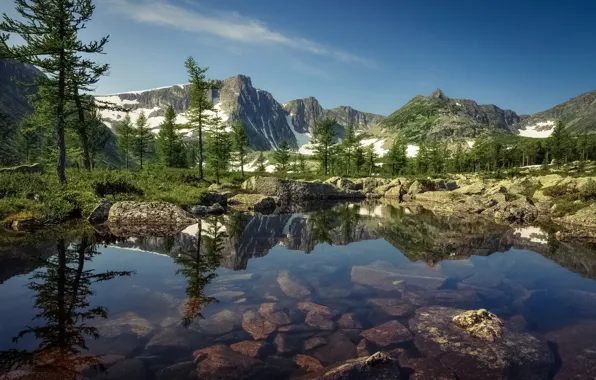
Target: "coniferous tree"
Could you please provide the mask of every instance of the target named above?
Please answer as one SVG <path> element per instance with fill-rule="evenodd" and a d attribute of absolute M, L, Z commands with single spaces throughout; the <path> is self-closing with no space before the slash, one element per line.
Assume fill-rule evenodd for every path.
<path fill-rule="evenodd" d="M 301 174 L 303 174 L 307 173 L 308 170 L 306 162 L 306 159 L 304 155 L 299 153 L 297 156 L 297 163 L 298 169 Z"/>
<path fill-rule="evenodd" d="M 263 152 L 259 152 L 259 154 L 255 162 L 256 166 L 256 171 L 260 173 L 264 173 L 266 170 L 266 166 L 267 160 L 264 155 Z"/>
<path fill-rule="evenodd" d="M 128 169 L 129 167 L 129 158 L 134 145 L 135 135 L 135 131 L 129 114 L 126 114 L 123 120 L 115 126 L 115 130 L 117 138 L 117 146 L 119 151 L 121 162 L 123 158 L 125 162 L 125 168 Z"/>
<path fill-rule="evenodd" d="M 425 174 L 429 172 L 430 166 L 430 159 L 428 150 L 426 142 L 421 142 L 416 156 L 416 169 L 418 174 Z"/>
<path fill-rule="evenodd" d="M 16 0 L 16 10 L 24 21 L 13 20 L 4 13 L 0 27 L 0 41 L 0 58 L 12 58 L 38 67 L 47 75 L 36 77 L 36 83 L 40 89 L 46 89 L 38 93 L 45 98 L 46 104 L 50 104 L 50 118 L 56 137 L 58 151 L 57 158 L 57 174 L 61 183 L 67 183 L 65 171 L 66 163 L 66 149 L 65 132 L 70 112 L 70 103 L 76 99 L 72 96 L 79 91 L 75 84 L 80 88 L 92 83 L 96 75 L 102 75 L 107 69 L 107 65 L 101 66 L 89 59 L 89 54 L 101 53 L 109 38 L 105 38 L 85 44 L 78 39 L 78 34 L 91 19 L 95 8 L 90 0 L 73 0 L 69 1 L 39 0 L 32 2 L 25 0 Z M 9 35 L 17 35 L 24 41 L 23 45 L 8 45 Z"/>
<path fill-rule="evenodd" d="M 239 121 L 232 124 L 233 148 L 238 160 L 240 167 L 242 178 L 243 180 L 245 177 L 244 168 L 248 145 L 248 139 L 245 131 L 244 124 L 240 121 Z"/>
<path fill-rule="evenodd" d="M 365 148 L 365 165 L 366 171 L 368 176 L 372 176 L 375 172 L 376 168 L 376 165 L 377 155 L 374 148 L 374 145 L 371 144 Z"/>
<path fill-rule="evenodd" d="M 285 174 L 288 170 L 291 157 L 291 150 L 290 146 L 286 141 L 282 141 L 277 147 L 273 155 L 273 159 L 276 164 L 276 170 L 277 172 Z"/>
<path fill-rule="evenodd" d="M 181 138 L 178 131 L 178 126 L 176 123 L 176 114 L 174 109 L 170 104 L 166 111 L 164 120 L 161 124 L 156 140 L 156 151 L 160 162 L 167 167 L 180 167 L 184 166 L 183 150 Z"/>
<path fill-rule="evenodd" d="M 134 131 L 134 138 L 133 149 L 134 153 L 139 160 L 140 169 L 143 169 L 144 158 L 146 160 L 151 151 L 151 146 L 153 142 L 154 137 L 148 125 L 147 119 L 144 113 L 145 112 L 141 112 L 136 122 L 136 127 Z"/>
<path fill-rule="evenodd" d="M 94 104 L 91 104 L 85 112 L 86 114 L 85 119 L 86 125 L 84 133 L 87 137 L 87 149 L 86 147 L 89 163 L 86 162 L 87 158 L 86 156 L 83 157 L 84 163 L 86 169 L 94 169 L 99 156 L 104 154 L 106 145 L 110 138 L 110 130 L 103 124 L 99 111 Z M 82 147 L 83 153 L 86 149 Z M 88 163 L 90 167 L 86 167 Z"/>
<path fill-rule="evenodd" d="M 359 146 L 355 149 L 354 154 L 354 159 L 355 170 L 356 175 L 361 173 L 366 160 L 365 158 L 365 154 L 364 149 L 360 146 Z"/>
<path fill-rule="evenodd" d="M 341 143 L 342 157 L 343 166 L 345 167 L 345 175 L 352 175 L 355 168 L 355 161 L 356 149 L 360 146 L 360 142 L 362 138 L 356 134 L 355 127 L 353 123 L 349 123 L 346 127 L 343 139 Z"/>
<path fill-rule="evenodd" d="M 225 125 L 218 123 L 212 131 L 207 141 L 206 151 L 207 161 L 210 166 L 214 169 L 216 177 L 216 183 L 220 185 L 220 175 L 227 170 L 229 163 L 232 149 L 231 142 L 232 144 L 230 133 L 226 131 Z"/>
<path fill-rule="evenodd" d="M 213 84 L 205 78 L 208 68 L 201 68 L 191 56 L 185 62 L 185 66 L 189 75 L 190 87 L 190 107 L 187 112 L 189 129 L 194 130 L 198 136 L 198 153 L 199 175 L 202 181 L 204 178 L 203 164 L 204 160 L 203 135 L 205 128 L 214 127 L 215 121 L 213 116 L 215 109 L 213 104 L 207 97 L 207 90 L 213 88 Z"/>
<path fill-rule="evenodd" d="M 325 175 L 329 175 L 329 168 L 331 148 L 334 143 L 335 132 L 334 127 L 336 123 L 335 120 L 329 119 L 325 119 L 318 122 L 315 126 L 313 132 L 313 142 L 315 155 L 320 162 L 322 171 Z"/>
<path fill-rule="evenodd" d="M 37 159 L 40 155 L 42 151 L 42 147 L 44 140 L 43 130 L 33 122 L 30 115 L 22 120 L 19 126 L 20 145 L 23 152 L 24 150 L 24 158 L 26 163 L 29 163 Z"/>
<path fill-rule="evenodd" d="M 386 163 L 391 169 L 391 174 L 396 175 L 404 170 L 407 162 L 407 145 L 403 136 L 399 135 L 394 141 L 390 149 L 385 158 Z"/>

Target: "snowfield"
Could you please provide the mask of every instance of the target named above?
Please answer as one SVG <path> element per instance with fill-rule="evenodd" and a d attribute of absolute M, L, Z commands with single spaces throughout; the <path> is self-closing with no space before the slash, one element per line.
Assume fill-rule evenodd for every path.
<path fill-rule="evenodd" d="M 417 155 L 419 150 L 419 146 L 413 145 L 407 145 L 406 155 L 410 158 L 418 156 Z"/>
<path fill-rule="evenodd" d="M 544 122 L 539 122 L 534 125 L 526 126 L 523 130 L 519 130 L 519 135 L 524 137 L 539 138 L 548 138 L 552 133 L 554 129 L 555 122 L 551 120 Z M 541 128 L 549 126 L 551 128 L 543 130 L 537 130 L 537 128 Z"/>
<path fill-rule="evenodd" d="M 293 133 L 296 139 L 299 149 L 304 146 L 308 144 L 309 144 L 311 136 L 309 133 L 301 133 L 296 131 L 293 122 L 293 116 L 292 114 L 288 114 L 287 116 L 286 114 L 286 120 L 288 125 L 290 129 Z"/>
<path fill-rule="evenodd" d="M 381 139 L 371 138 L 373 139 L 367 139 L 361 140 L 361 146 L 366 147 L 367 147 L 373 144 L 375 153 L 380 157 L 384 156 L 388 151 L 387 149 L 382 148 L 386 141 Z"/>

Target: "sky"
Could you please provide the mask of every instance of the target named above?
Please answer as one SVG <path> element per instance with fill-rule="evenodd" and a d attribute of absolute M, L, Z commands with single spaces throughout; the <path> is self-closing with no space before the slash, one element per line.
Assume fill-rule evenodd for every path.
<path fill-rule="evenodd" d="M 200 66 L 209 66 L 208 78 L 222 79 L 239 74 L 250 76 L 254 86 L 270 92 L 281 103 L 310 96 L 316 97 L 325 109 L 347 104 L 358 110 L 387 115 L 401 107 L 415 95 L 429 95 L 435 88 L 441 88 L 448 97 L 473 99 L 482 104 L 492 104 L 513 110 L 520 114 L 539 112 L 588 91 L 596 90 L 596 1 L 584 0 L 473 0 L 446 1 L 442 0 L 300 0 L 96 0 L 96 13 L 81 37 L 87 40 L 109 35 L 110 41 L 99 61 L 111 64 L 110 74 L 99 82 L 96 93 L 108 94 L 188 83 L 183 61 L 192 55 Z M 12 0 L 1 0 L 0 11 L 15 16 Z"/>

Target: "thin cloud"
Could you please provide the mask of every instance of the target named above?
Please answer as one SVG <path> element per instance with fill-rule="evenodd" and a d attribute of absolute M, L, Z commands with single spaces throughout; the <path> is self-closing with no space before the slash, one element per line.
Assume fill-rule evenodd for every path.
<path fill-rule="evenodd" d="M 192 33 L 213 35 L 225 39 L 243 43 L 256 44 L 277 45 L 311 53 L 317 55 L 330 57 L 343 62 L 356 63 L 368 66 L 374 66 L 373 62 L 367 59 L 341 50 L 328 47 L 307 39 L 289 36 L 272 30 L 260 21 L 244 17 L 236 13 L 212 12 L 198 13 L 185 8 L 170 4 L 162 0 L 143 0 L 139 1 L 125 0 L 106 0 L 111 9 L 132 19 L 139 22 L 169 27 Z"/>

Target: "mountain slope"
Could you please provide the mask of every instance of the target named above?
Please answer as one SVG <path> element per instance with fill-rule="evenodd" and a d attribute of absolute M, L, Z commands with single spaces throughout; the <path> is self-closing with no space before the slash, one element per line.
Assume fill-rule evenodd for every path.
<path fill-rule="evenodd" d="M 574 134 L 583 133 L 592 133 L 596 132 L 596 91 L 591 91 L 578 96 L 544 111 L 531 115 L 523 115 L 516 128 L 523 135 L 533 134 L 542 137 L 547 137 L 552 131 L 557 120 L 561 120 L 569 131 Z"/>
<path fill-rule="evenodd" d="M 0 110 L 7 114 L 9 118 L 13 123 L 17 123 L 24 117 L 33 112 L 33 108 L 28 101 L 28 96 L 35 93 L 37 91 L 36 87 L 25 87 L 21 83 L 33 84 L 36 77 L 43 74 L 38 69 L 33 66 L 12 60 L 4 59 L 0 59 Z"/>
<path fill-rule="evenodd" d="M 418 141 L 426 139 L 456 140 L 471 139 L 487 131 L 499 131 L 507 133 L 513 133 L 520 118 L 514 111 L 502 109 L 494 105 L 479 105 L 475 101 L 466 99 L 452 99 L 448 97 L 439 88 L 429 96 L 418 95 L 401 108 L 390 115 L 380 123 L 381 127 L 390 131 L 403 133 L 409 141 Z"/>

